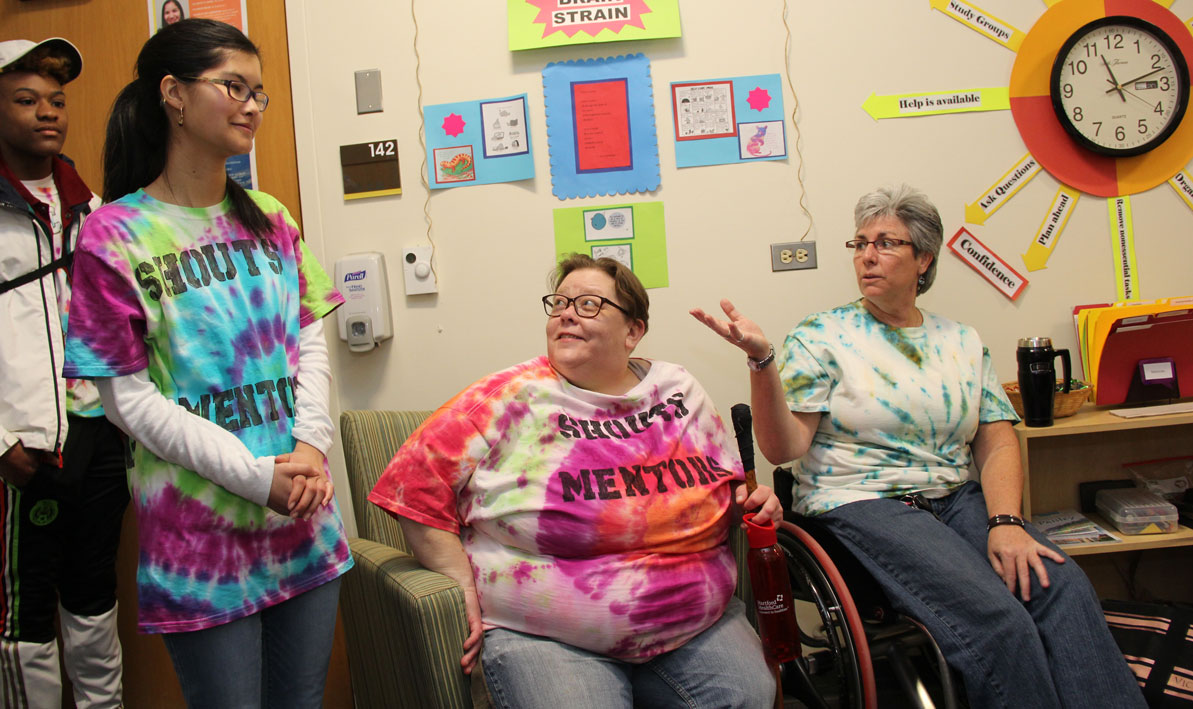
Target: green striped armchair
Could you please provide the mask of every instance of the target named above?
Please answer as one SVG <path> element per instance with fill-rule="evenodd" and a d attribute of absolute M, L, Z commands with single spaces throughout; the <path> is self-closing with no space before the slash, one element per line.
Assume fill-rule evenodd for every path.
<path fill-rule="evenodd" d="M 461 672 L 462 642 L 467 633 L 462 594 L 457 584 L 447 577 L 423 568 L 411 554 L 397 521 L 367 500 L 368 494 L 401 444 L 433 412 L 423 411 L 348 410 L 341 414 L 340 427 L 359 538 L 349 540 L 356 566 L 343 578 L 341 601 L 353 693 L 357 707 L 408 707 L 422 709 L 491 706 L 479 668 L 471 679 Z M 737 595 L 744 600 L 753 623 L 753 600 L 745 564 L 746 536 L 733 526 L 729 538 L 739 565 Z"/>
<path fill-rule="evenodd" d="M 440 709 L 490 706 L 479 669 L 471 679 L 461 671 L 462 642 L 467 634 L 462 592 L 453 580 L 422 567 L 412 556 L 397 521 L 367 500 L 368 494 L 401 444 L 431 412 L 351 410 L 341 413 L 340 427 L 358 534 L 349 544 L 356 566 L 344 576 L 341 599 L 352 688 L 357 707 Z"/>

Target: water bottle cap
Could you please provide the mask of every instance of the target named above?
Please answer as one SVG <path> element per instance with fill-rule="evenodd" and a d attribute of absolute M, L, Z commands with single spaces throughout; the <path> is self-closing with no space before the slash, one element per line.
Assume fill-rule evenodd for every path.
<path fill-rule="evenodd" d="M 754 549 L 771 547 L 777 543 L 777 536 L 774 524 L 768 520 L 764 524 L 756 523 L 752 521 L 756 513 L 748 513 L 743 516 L 743 520 L 746 524 L 749 547 Z"/>
<path fill-rule="evenodd" d="M 1018 342 L 1018 347 L 1027 347 L 1031 348 L 1048 347 L 1052 347 L 1051 339 L 1048 337 L 1033 337 L 1029 338 L 1021 338 Z"/>

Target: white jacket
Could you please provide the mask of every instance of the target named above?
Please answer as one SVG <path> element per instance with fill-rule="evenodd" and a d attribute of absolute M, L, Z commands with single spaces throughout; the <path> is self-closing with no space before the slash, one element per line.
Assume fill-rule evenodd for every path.
<path fill-rule="evenodd" d="M 0 455 L 19 441 L 27 448 L 59 453 L 65 440 L 67 426 L 65 380 L 61 377 L 63 361 L 63 336 L 54 273 L 0 294 Z M 49 227 L 31 208 L 13 183 L 0 173 L 0 285 L 54 261 Z M 70 217 L 64 236 L 72 252 L 85 215 L 100 204 L 68 162 L 58 159 L 54 163 L 55 179 L 63 206 L 63 219 Z"/>

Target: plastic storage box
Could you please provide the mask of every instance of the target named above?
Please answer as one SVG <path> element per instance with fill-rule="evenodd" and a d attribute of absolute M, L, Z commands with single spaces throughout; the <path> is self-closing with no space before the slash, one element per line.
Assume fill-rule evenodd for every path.
<path fill-rule="evenodd" d="M 1176 531 L 1178 516 L 1176 507 L 1156 494 L 1143 489 L 1133 488 L 1123 489 L 1103 489 L 1096 492 L 1095 507 L 1124 534 L 1168 533 Z"/>

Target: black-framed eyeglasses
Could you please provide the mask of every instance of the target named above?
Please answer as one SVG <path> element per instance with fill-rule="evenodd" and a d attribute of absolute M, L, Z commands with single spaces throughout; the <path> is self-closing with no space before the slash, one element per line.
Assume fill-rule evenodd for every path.
<path fill-rule="evenodd" d="M 602 296 L 594 294 L 581 294 L 574 297 L 570 297 L 560 294 L 550 294 L 542 297 L 545 313 L 551 317 L 559 317 L 571 305 L 578 316 L 585 318 L 594 318 L 598 315 L 605 304 L 610 305 L 628 316 L 629 312 L 611 300 Z"/>
<path fill-rule="evenodd" d="M 254 100 L 259 110 L 264 112 L 269 104 L 269 96 L 263 91 L 254 91 L 249 85 L 237 80 L 223 79 L 204 77 L 179 77 L 186 81 L 205 81 L 210 83 L 224 86 L 230 98 L 243 103 L 248 102 L 250 98 Z"/>
<path fill-rule="evenodd" d="M 879 253 L 890 253 L 900 246 L 907 245 L 914 247 L 914 243 L 909 240 L 881 237 L 873 241 L 869 241 L 859 238 L 852 239 L 845 242 L 846 247 L 854 252 L 854 256 L 861 256 L 869 245 L 874 245 Z"/>

